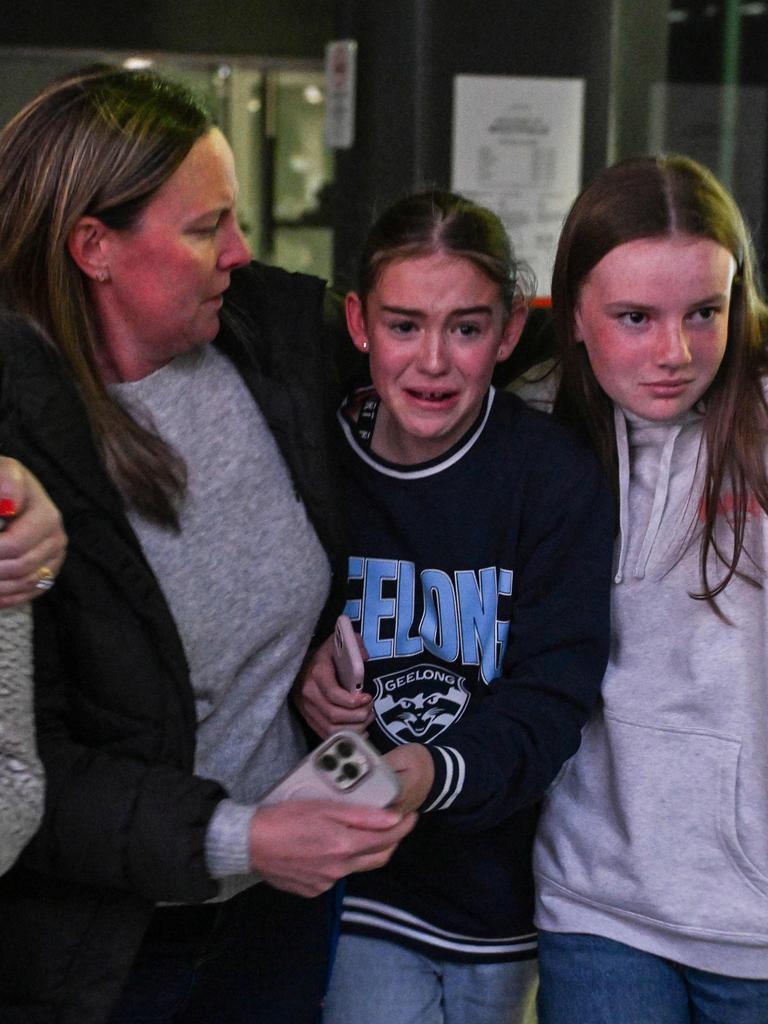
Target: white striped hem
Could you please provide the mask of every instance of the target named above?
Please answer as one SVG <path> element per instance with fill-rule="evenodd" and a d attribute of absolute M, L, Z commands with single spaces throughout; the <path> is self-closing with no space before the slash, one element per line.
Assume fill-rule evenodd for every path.
<path fill-rule="evenodd" d="M 388 905 L 365 899 L 349 896 L 344 899 L 342 918 L 343 924 L 360 925 L 379 931 L 411 939 L 445 951 L 480 956 L 518 954 L 537 951 L 537 940 L 535 932 L 517 936 L 488 939 L 462 935 L 441 929 L 415 916 Z"/>

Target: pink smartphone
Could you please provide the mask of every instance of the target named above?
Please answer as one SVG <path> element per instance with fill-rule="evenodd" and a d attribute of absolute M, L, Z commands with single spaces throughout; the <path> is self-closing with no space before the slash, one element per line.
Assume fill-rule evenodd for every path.
<path fill-rule="evenodd" d="M 364 679 L 364 664 L 355 633 L 350 620 L 347 616 L 342 614 L 337 618 L 334 634 L 333 659 L 339 681 L 344 688 L 351 692 L 362 691 Z"/>
<path fill-rule="evenodd" d="M 400 794 L 401 788 L 397 777 L 373 746 L 357 733 L 340 730 L 328 738 L 304 759 L 259 802 L 264 805 L 294 800 L 332 799 L 354 803 L 385 807 L 394 802 Z"/>

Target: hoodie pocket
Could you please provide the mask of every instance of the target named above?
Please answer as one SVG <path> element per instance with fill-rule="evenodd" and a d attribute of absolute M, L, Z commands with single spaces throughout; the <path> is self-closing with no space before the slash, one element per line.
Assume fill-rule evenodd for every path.
<path fill-rule="evenodd" d="M 547 799 L 540 828 L 535 868 L 545 877 L 585 901 L 701 935 L 735 935 L 768 938 L 768 828 L 766 824 L 765 860 L 758 864 L 748 857 L 740 841 L 737 796 L 740 741 L 723 735 L 641 725 L 608 714 L 587 728 L 578 755 Z"/>

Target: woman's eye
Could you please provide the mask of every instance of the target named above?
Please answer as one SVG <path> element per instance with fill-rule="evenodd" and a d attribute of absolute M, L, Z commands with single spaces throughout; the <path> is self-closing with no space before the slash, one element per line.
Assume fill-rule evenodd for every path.
<path fill-rule="evenodd" d="M 217 232 L 224 222 L 228 212 L 222 212 L 215 221 L 197 225 L 193 230 L 194 234 L 204 237 L 211 237 L 215 236 Z"/>

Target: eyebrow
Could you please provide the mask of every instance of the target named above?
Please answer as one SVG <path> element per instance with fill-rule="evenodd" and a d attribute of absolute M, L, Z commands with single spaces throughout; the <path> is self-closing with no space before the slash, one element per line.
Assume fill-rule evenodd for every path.
<path fill-rule="evenodd" d="M 231 206 L 222 205 L 215 207 L 211 207 L 194 215 L 191 219 L 190 223 L 195 223 L 209 219 L 214 216 L 217 219 L 234 208 Z"/>
<path fill-rule="evenodd" d="M 465 307 L 450 310 L 449 316 L 468 316 L 482 314 L 492 315 L 493 311 L 492 307 L 487 305 L 477 305 L 479 306 Z M 412 309 L 385 304 L 380 307 L 382 311 L 404 316 L 416 317 L 428 315 L 423 310 L 417 309 Z"/>
<path fill-rule="evenodd" d="M 656 307 L 652 305 L 645 304 L 630 300 L 625 301 L 621 300 L 617 300 L 606 303 L 606 308 L 614 311 L 621 310 L 627 310 L 643 312 L 653 311 Z M 728 299 L 728 293 L 714 293 L 696 300 L 687 307 L 693 309 L 713 305 L 725 303 Z"/>

